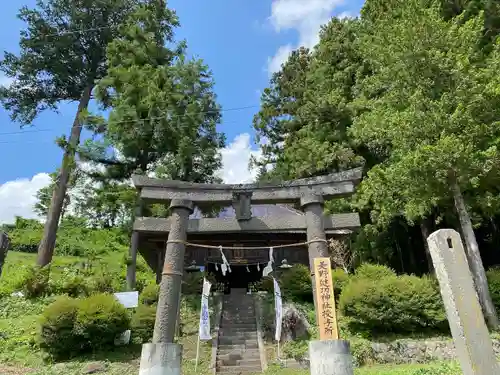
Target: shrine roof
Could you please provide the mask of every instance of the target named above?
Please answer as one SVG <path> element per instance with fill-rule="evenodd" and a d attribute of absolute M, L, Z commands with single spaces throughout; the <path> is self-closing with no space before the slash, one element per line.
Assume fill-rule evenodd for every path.
<path fill-rule="evenodd" d="M 279 218 L 281 216 L 293 214 L 298 215 L 303 215 L 302 212 L 286 205 L 279 205 L 268 204 L 264 205 L 251 205 L 252 217 L 264 217 L 275 216 Z M 236 216 L 235 211 L 233 207 L 225 207 L 217 216 L 217 218 L 235 218 Z M 199 219 L 203 218 L 201 211 L 196 207 L 194 211 L 190 218 L 193 219 Z"/>

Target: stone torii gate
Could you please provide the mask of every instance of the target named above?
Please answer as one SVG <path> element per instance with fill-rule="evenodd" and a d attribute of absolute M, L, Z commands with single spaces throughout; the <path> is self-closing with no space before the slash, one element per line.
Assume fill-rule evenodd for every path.
<path fill-rule="evenodd" d="M 127 280 L 130 288 L 135 284 L 135 267 L 140 233 L 168 233 L 168 237 L 162 272 L 159 301 L 152 344 L 146 344 L 143 350 L 143 358 L 149 358 L 149 362 L 154 362 L 156 357 L 158 364 L 151 363 L 151 368 L 165 366 L 172 370 L 172 364 L 180 362 L 181 348 L 173 343 L 179 309 L 182 277 L 184 268 L 185 243 L 188 233 L 202 233 L 253 232 L 269 230 L 305 230 L 307 234 L 309 260 L 314 293 L 314 258 L 329 257 L 325 229 L 354 229 L 360 226 L 358 214 L 324 215 L 324 200 L 343 197 L 353 194 L 362 176 L 362 168 L 323 176 L 289 181 L 278 185 L 258 183 L 229 185 L 230 184 L 201 184 L 167 180 L 155 179 L 140 175 L 133 176 L 133 182 L 139 193 L 140 203 L 137 210 L 130 250 L 130 258 Z M 299 204 L 305 215 L 301 216 L 295 215 L 263 218 L 251 217 L 251 203 L 260 204 Z M 188 219 L 195 207 L 203 208 L 214 204 L 224 206 L 232 205 L 236 213 L 236 219 L 216 219 L 210 218 Z M 169 204 L 171 211 L 170 218 L 142 218 L 141 206 L 151 203 Z M 157 372 L 144 370 L 140 374 L 152 374 Z"/>

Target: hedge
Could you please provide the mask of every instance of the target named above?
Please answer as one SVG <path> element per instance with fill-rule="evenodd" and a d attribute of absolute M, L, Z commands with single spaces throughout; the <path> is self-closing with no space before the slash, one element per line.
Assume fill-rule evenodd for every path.
<path fill-rule="evenodd" d="M 116 299 L 113 295 L 101 294 L 81 299 L 73 299 L 69 297 L 61 297 L 46 308 L 42 315 L 40 323 L 39 340 L 41 348 L 56 358 L 68 358 L 79 353 L 99 350 L 113 347 L 115 338 L 130 328 L 130 319 L 126 310 Z"/>
<path fill-rule="evenodd" d="M 385 333 L 389 332 L 402 333 L 408 333 L 425 330 L 440 331 L 448 331 L 448 326 L 446 316 L 437 282 L 433 279 L 426 277 L 420 278 L 415 276 L 405 275 L 400 276 L 388 275 L 377 278 L 356 277 L 347 283 L 340 297 L 339 308 L 342 315 L 350 318 L 350 325 L 356 330 Z"/>

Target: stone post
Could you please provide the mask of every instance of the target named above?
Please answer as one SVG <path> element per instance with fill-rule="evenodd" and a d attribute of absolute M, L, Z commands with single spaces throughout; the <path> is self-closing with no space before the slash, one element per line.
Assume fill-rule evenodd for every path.
<path fill-rule="evenodd" d="M 311 276 L 312 284 L 312 289 L 314 297 L 314 304 L 317 305 L 315 289 L 314 258 L 325 257 L 329 257 L 328 246 L 326 242 L 326 236 L 324 228 L 324 216 L 323 212 L 324 206 L 324 202 L 322 197 L 317 195 L 306 195 L 301 198 L 300 203 L 303 211 L 305 212 L 307 231 L 307 241 L 318 239 L 323 241 L 313 242 L 308 245 L 308 252 Z"/>
<path fill-rule="evenodd" d="M 168 238 L 160 287 L 160 291 L 157 311 L 153 337 L 153 343 L 173 343 L 176 329 L 176 322 L 180 305 L 180 301 L 179 296 L 181 292 L 181 287 L 184 265 L 185 246 L 182 242 L 187 240 L 187 229 L 189 216 L 193 211 L 193 205 L 192 201 L 173 199 L 170 205 L 171 211 L 171 226 Z"/>
<path fill-rule="evenodd" d="M 453 229 L 442 229 L 431 234 L 427 239 L 436 275 L 438 279 L 443 300 L 455 346 L 457 357 L 464 375 L 475 375 L 500 374 L 500 368 L 494 354 L 492 343 L 477 296 L 460 235 Z"/>

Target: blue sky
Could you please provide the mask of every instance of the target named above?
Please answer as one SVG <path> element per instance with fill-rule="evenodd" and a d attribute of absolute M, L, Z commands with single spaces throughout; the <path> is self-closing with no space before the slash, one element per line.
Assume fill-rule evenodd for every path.
<path fill-rule="evenodd" d="M 177 30 L 177 38 L 187 40 L 190 53 L 205 60 L 214 74 L 219 102 L 225 110 L 253 106 L 247 109 L 227 111 L 223 113 L 223 122 L 219 129 L 226 133 L 228 145 L 222 152 L 224 160 L 222 175 L 226 181 L 235 183 L 250 180 L 252 176 L 247 167 L 250 154 L 258 155 L 258 146 L 253 143 L 252 117 L 258 109 L 260 91 L 268 85 L 270 71 L 276 70 L 291 50 L 301 45 L 312 46 L 316 43 L 319 26 L 327 21 L 332 15 L 343 16 L 356 16 L 364 0 L 169 0 L 168 5 L 177 11 L 181 22 L 181 28 Z M 32 216 L 33 194 L 48 182 L 47 174 L 55 170 L 61 162 L 62 152 L 54 143 L 56 136 L 67 134 L 74 115 L 75 105 L 69 104 L 62 107 L 60 113 L 43 113 L 34 123 L 35 128 L 20 130 L 18 124 L 12 123 L 7 112 L 0 108 L 0 158 L 3 162 L 0 171 L 0 221 L 10 221 L 14 214 Z M 3 1 L 0 16 L 0 51 L 18 52 L 19 32 L 24 26 L 16 17 L 20 5 L 34 6 L 36 0 Z M 5 79 L 0 76 L 0 83 L 5 83 Z"/>

